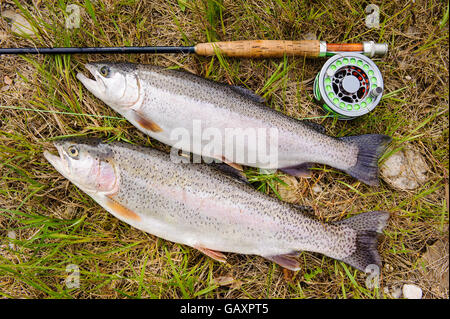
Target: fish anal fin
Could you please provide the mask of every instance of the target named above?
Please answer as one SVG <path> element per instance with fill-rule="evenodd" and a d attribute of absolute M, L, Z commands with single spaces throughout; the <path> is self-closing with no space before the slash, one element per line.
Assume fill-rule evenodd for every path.
<path fill-rule="evenodd" d="M 144 128 L 153 132 L 161 132 L 163 131 L 161 127 L 156 123 L 138 111 L 134 111 L 134 118 L 139 125 L 143 128 Z"/>
<path fill-rule="evenodd" d="M 201 246 L 193 246 L 193 247 L 209 257 L 217 261 L 224 263 L 226 262 L 226 256 L 220 252 L 219 251 L 215 251 Z"/>
<path fill-rule="evenodd" d="M 243 171 L 243 167 L 239 164 L 234 163 L 230 162 L 226 162 L 226 164 L 239 171 Z"/>
<path fill-rule="evenodd" d="M 262 256 L 265 258 L 272 261 L 285 268 L 293 271 L 297 271 L 300 270 L 300 265 L 298 261 L 293 258 L 293 253 L 289 254 L 280 255 L 268 256 Z"/>
<path fill-rule="evenodd" d="M 239 164 L 232 162 L 229 161 L 224 158 L 223 157 L 223 162 L 228 165 L 237 170 L 242 172 L 243 171 L 243 167 Z"/>
<path fill-rule="evenodd" d="M 301 164 L 288 167 L 279 168 L 279 170 L 290 175 L 298 177 L 302 177 L 307 178 L 311 177 L 312 174 L 311 169 L 313 165 L 313 163 L 303 163 Z"/>
<path fill-rule="evenodd" d="M 210 165 L 219 170 L 225 174 L 241 182 L 245 183 L 249 183 L 249 182 L 244 172 L 233 167 L 225 163 L 211 163 Z"/>
<path fill-rule="evenodd" d="M 211 158 L 214 158 L 226 164 L 239 171 L 243 171 L 243 167 L 239 164 L 233 162 L 229 160 L 222 155 L 216 155 Z"/>
<path fill-rule="evenodd" d="M 107 200 L 108 198 L 106 205 L 113 211 L 124 219 L 127 220 L 140 221 L 141 217 L 137 214 L 131 210 L 119 203 L 110 196 L 106 196 Z"/>

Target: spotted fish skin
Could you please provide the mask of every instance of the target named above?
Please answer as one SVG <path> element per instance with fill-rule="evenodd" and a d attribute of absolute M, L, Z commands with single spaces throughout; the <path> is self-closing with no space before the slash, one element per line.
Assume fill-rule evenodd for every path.
<path fill-rule="evenodd" d="M 164 143 L 186 151 L 214 158 L 216 154 L 208 153 L 207 146 L 211 140 L 207 138 L 202 139 L 199 147 L 194 147 L 194 138 L 201 134 L 196 131 L 195 123 L 201 123 L 202 129 L 212 128 L 220 132 L 220 139 L 217 148 L 221 149 L 219 158 L 227 152 L 223 149 L 232 150 L 232 155 L 226 160 L 239 164 L 268 169 L 280 169 L 290 174 L 300 176 L 306 170 L 302 165 L 309 163 L 325 164 L 344 171 L 370 185 L 378 185 L 378 159 L 392 138 L 378 134 L 358 136 L 342 139 L 332 137 L 324 134 L 306 122 L 289 117 L 268 107 L 254 94 L 249 91 L 202 78 L 190 73 L 150 65 L 132 64 L 96 63 L 85 65 L 97 80 L 92 80 L 80 73 L 77 76 L 92 93 L 123 116 L 142 132 Z M 271 162 L 263 161 L 258 154 L 262 154 L 261 147 L 256 143 L 227 139 L 227 128 L 233 128 L 256 131 L 260 129 L 267 133 L 267 137 L 272 136 L 271 130 L 275 129 L 277 133 L 277 145 L 275 150 L 271 150 L 276 156 L 276 161 Z M 178 135 L 173 133 L 180 128 L 187 130 L 191 138 L 181 141 Z M 243 158 L 238 156 L 243 154 L 247 155 Z M 105 71 L 106 77 L 100 74 Z M 245 130 L 239 135 L 244 136 Z"/>
<path fill-rule="evenodd" d="M 169 155 L 154 149 L 119 143 L 104 144 L 99 142 L 76 140 L 66 140 L 57 145 L 59 151 L 66 149 L 73 145 L 93 158 L 110 164 L 116 176 L 116 181 L 110 189 L 103 192 L 89 189 L 79 181 L 74 183 L 115 216 L 134 227 L 167 240 L 202 249 L 219 252 L 230 252 L 263 256 L 293 270 L 299 270 L 298 262 L 290 263 L 286 261 L 293 255 L 303 250 L 321 253 L 333 258 L 345 261 L 364 271 L 368 263 L 380 264 L 380 260 L 376 248 L 376 233 L 381 231 L 387 219 L 387 212 L 374 212 L 357 215 L 361 230 L 353 229 L 351 224 L 323 223 L 304 214 L 295 206 L 264 194 L 256 190 L 248 184 L 237 180 L 209 165 L 172 162 Z M 370 229 L 369 237 L 371 245 L 366 257 L 356 263 L 352 262 L 356 255 L 360 257 L 358 240 L 361 234 Z M 54 156 L 46 154 L 47 159 L 56 167 Z M 59 170 L 64 176 L 73 181 L 71 174 Z M 77 160 L 71 160 L 70 167 L 78 166 Z M 366 223 L 362 216 L 371 216 Z M 97 181 L 91 183 L 96 186 Z"/>

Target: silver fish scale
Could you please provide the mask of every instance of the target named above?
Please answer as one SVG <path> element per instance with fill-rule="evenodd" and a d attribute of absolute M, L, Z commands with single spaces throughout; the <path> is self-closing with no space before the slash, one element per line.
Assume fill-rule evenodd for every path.
<path fill-rule="evenodd" d="M 173 123 L 174 126 L 192 125 L 192 120 L 201 118 L 203 127 L 213 127 L 222 128 L 227 125 L 232 128 L 234 124 L 227 121 L 227 116 L 217 116 L 219 109 L 244 121 L 248 120 L 263 128 L 277 128 L 279 133 L 279 143 L 278 147 L 279 161 L 279 167 L 285 167 L 305 162 L 312 162 L 330 165 L 340 169 L 346 169 L 355 165 L 357 153 L 357 147 L 345 142 L 318 132 L 302 122 L 278 112 L 235 91 L 227 85 L 208 80 L 186 72 L 165 69 L 157 66 L 143 65 L 138 65 L 135 72 L 140 80 L 141 92 L 144 96 L 142 107 L 143 112 L 158 123 Z M 182 97 L 186 104 L 173 103 L 152 94 L 154 88 L 168 92 L 173 96 Z M 197 107 L 193 108 L 188 104 L 189 100 L 214 104 L 215 110 L 207 114 L 207 108 L 203 115 Z"/>
<path fill-rule="evenodd" d="M 156 150 L 117 143 L 108 145 L 112 153 L 112 158 L 120 174 L 119 190 L 114 199 L 134 212 L 154 222 L 168 227 L 164 233 L 158 233 L 159 229 L 153 229 L 151 224 L 140 229 L 169 240 L 190 245 L 199 245 L 213 250 L 267 256 L 291 253 L 295 251 L 304 250 L 319 252 L 334 258 L 340 259 L 351 254 L 355 248 L 355 232 L 344 225 L 323 224 L 303 214 L 294 206 L 263 194 L 246 184 L 235 180 L 222 172 L 203 164 L 178 164 L 171 161 L 169 155 Z"/>

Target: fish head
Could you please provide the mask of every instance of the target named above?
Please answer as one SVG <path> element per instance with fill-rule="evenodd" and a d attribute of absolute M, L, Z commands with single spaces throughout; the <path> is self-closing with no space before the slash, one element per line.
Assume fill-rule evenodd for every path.
<path fill-rule="evenodd" d="M 120 113 L 121 110 L 127 109 L 132 107 L 139 101 L 141 96 L 140 91 L 140 84 L 136 66 L 135 64 L 127 63 L 117 63 L 101 62 L 99 63 L 89 63 L 85 64 L 86 69 L 89 71 L 93 78 L 93 79 L 90 78 L 81 73 L 77 73 L 77 77 L 88 90 L 95 96 L 110 106 L 116 111 Z"/>
<path fill-rule="evenodd" d="M 54 142 L 56 148 L 59 156 L 54 155 L 47 151 L 44 152 L 44 157 L 54 166 L 57 171 L 85 192 L 90 193 L 97 193 L 112 194 L 117 191 L 118 183 L 117 170 L 112 159 L 112 152 L 107 144 L 103 144 L 98 140 L 92 140 L 74 139 L 65 139 Z"/>

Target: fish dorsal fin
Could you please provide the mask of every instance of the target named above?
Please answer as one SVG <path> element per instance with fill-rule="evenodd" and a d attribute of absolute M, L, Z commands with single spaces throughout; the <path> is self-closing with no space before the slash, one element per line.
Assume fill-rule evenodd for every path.
<path fill-rule="evenodd" d="M 259 95 L 248 89 L 244 87 L 238 86 L 230 86 L 231 89 L 236 92 L 258 103 L 265 103 L 265 99 Z"/>
<path fill-rule="evenodd" d="M 313 129 L 323 134 L 326 134 L 326 129 L 323 125 L 307 120 L 301 120 L 302 123 L 306 125 L 312 129 Z"/>
<path fill-rule="evenodd" d="M 293 204 L 292 204 L 298 211 L 304 213 L 313 214 L 314 210 L 313 207 L 305 205 Z"/>

